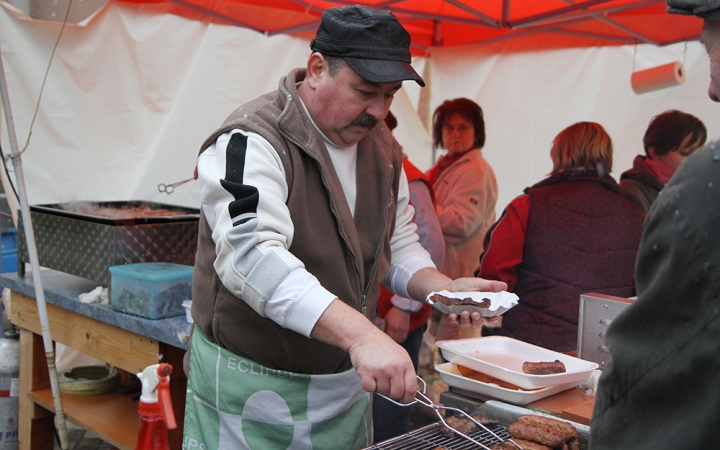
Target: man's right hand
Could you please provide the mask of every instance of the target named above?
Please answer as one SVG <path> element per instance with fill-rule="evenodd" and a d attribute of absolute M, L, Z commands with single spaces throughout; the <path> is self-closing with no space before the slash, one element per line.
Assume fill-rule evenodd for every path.
<path fill-rule="evenodd" d="M 412 362 L 406 350 L 400 346 L 387 335 L 375 327 L 375 332 L 365 334 L 354 344 L 350 347 L 349 352 L 353 365 L 359 373 L 363 387 L 366 391 L 379 393 L 404 403 L 409 403 L 414 399 L 417 388 L 417 378 Z"/>
<path fill-rule="evenodd" d="M 325 310 L 313 329 L 311 336 L 324 342 L 348 351 L 353 365 L 358 372 L 364 389 L 369 392 L 376 392 L 406 404 L 414 400 L 417 389 L 417 378 L 412 362 L 406 350 L 396 343 L 363 315 L 340 300 L 336 298 Z"/>

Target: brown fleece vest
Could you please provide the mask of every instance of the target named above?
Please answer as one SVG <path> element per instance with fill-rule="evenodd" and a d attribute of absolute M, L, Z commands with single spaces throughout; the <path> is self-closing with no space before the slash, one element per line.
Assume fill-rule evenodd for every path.
<path fill-rule="evenodd" d="M 283 163 L 289 188 L 287 204 L 291 214 L 295 233 L 289 250 L 303 262 L 307 270 L 318 278 L 321 284 L 343 301 L 360 312 L 366 301 L 368 318 L 374 318 L 380 283 L 389 270 L 391 258 L 390 241 L 395 225 L 397 195 L 402 165 L 402 151 L 385 127 L 377 127 L 358 143 L 356 210 L 353 218 L 323 140 L 307 117 L 296 90 L 296 84 L 304 78 L 304 70 L 294 70 L 280 82 L 279 90 L 263 96 L 240 107 L 226 121 L 203 145 L 203 151 L 222 134 L 236 128 L 252 131 L 264 137 L 276 150 Z M 323 374 L 340 372 L 351 368 L 350 356 L 340 349 L 303 336 L 259 315 L 241 299 L 234 296 L 224 287 L 214 271 L 215 247 L 207 221 L 202 215 L 193 283 L 193 314 L 196 324 L 211 341 L 242 356 L 250 358 L 269 368 L 309 374 Z"/>

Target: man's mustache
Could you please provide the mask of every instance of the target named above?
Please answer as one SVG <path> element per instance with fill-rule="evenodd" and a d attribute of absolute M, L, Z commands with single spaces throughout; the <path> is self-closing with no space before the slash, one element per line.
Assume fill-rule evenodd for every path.
<path fill-rule="evenodd" d="M 350 125 L 357 125 L 369 128 L 373 128 L 377 125 L 378 121 L 376 118 L 366 113 L 363 113 L 355 119 Z"/>

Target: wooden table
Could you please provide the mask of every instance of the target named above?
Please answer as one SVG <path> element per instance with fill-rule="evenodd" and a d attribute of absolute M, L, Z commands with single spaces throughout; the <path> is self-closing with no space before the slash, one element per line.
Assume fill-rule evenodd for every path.
<path fill-rule="evenodd" d="M 553 414 L 565 419 L 578 423 L 590 426 L 593 409 L 596 397 L 586 395 L 586 389 L 582 388 L 572 388 L 529 404 L 527 408 Z"/>
<path fill-rule="evenodd" d="M 153 326 L 163 327 L 159 323 L 143 326 L 149 320 L 125 315 L 116 319 L 120 326 L 50 303 L 64 296 L 66 301 L 78 301 L 56 293 L 50 295 L 46 293 L 47 309 L 51 336 L 53 340 L 134 374 L 141 372 L 147 366 L 165 361 L 173 366 L 170 385 L 173 407 L 179 428 L 168 433 L 170 448 L 179 450 L 182 446 L 182 431 L 187 381 L 182 368 L 182 358 L 185 351 L 182 341 L 173 346 L 146 335 L 155 333 L 140 333 L 126 329 L 136 327 L 153 331 Z M 4 273 L 0 278 L 0 284 L 11 289 L 9 316 L 13 324 L 20 328 L 19 437 L 19 450 L 43 450 L 53 448 L 54 432 L 54 405 L 36 300 L 16 290 L 25 290 L 22 284 L 32 280 L 10 280 Z M 131 450 L 135 448 L 139 425 L 137 392 L 129 394 L 112 393 L 103 395 L 85 396 L 62 394 L 61 398 L 66 419 L 119 449 Z M 109 308 L 100 308 L 92 314 L 107 319 L 116 315 Z M 189 324 L 172 320 L 163 325 L 171 327 L 179 327 L 180 331 L 189 331 Z M 87 292 L 93 289 L 80 282 L 79 290 Z M 82 309 L 89 305 L 65 304 L 70 307 Z"/>

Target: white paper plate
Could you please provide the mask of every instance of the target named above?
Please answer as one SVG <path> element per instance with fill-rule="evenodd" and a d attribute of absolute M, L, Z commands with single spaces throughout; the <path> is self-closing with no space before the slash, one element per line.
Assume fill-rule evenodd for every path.
<path fill-rule="evenodd" d="M 487 337 L 441 341 L 436 342 L 446 360 L 486 374 L 521 387 L 530 389 L 574 383 L 578 384 L 587 380 L 593 371 L 599 367 L 597 363 L 587 361 L 510 338 L 501 336 L 491 336 Z M 560 360 L 566 366 L 566 372 L 557 374 L 539 375 L 525 374 L 522 370 L 522 364 L 527 361 L 534 362 L 549 361 Z"/>
<path fill-rule="evenodd" d="M 477 311 L 484 317 L 490 317 L 499 316 L 517 304 L 518 300 L 517 295 L 506 291 L 496 292 L 451 292 L 443 290 L 444 291 L 434 292 L 430 293 L 426 301 L 436 309 L 446 314 L 454 313 L 459 315 L 463 311 Z M 433 302 L 430 298 L 436 293 L 449 298 L 464 299 L 470 297 L 476 302 L 482 302 L 485 298 L 490 299 L 491 304 L 489 308 L 481 308 L 472 306 L 464 305 L 447 306 L 437 302 Z"/>
<path fill-rule="evenodd" d="M 509 389 L 493 384 L 486 383 L 462 376 L 455 363 L 445 363 L 435 366 L 442 379 L 447 385 L 472 392 L 478 393 L 488 397 L 517 405 L 525 405 L 569 389 L 576 387 L 577 383 L 570 383 L 526 391 Z"/>

